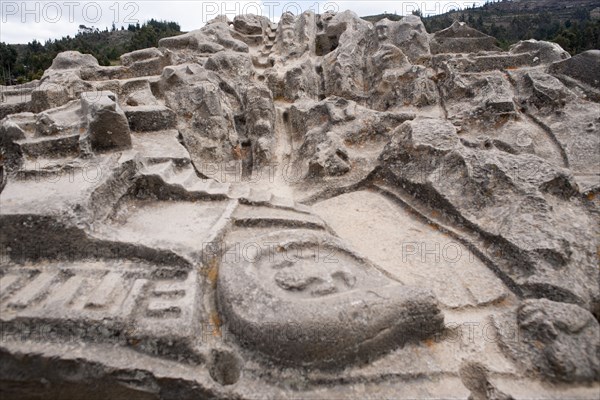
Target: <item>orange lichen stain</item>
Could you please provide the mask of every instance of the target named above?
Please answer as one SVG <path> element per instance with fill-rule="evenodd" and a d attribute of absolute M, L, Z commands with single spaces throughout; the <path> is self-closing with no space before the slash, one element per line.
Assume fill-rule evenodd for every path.
<path fill-rule="evenodd" d="M 431 338 L 424 340 L 424 344 L 429 348 L 433 348 L 435 344 L 435 340 Z"/>
<path fill-rule="evenodd" d="M 218 276 L 218 262 L 217 258 L 211 258 L 208 262 L 200 271 L 201 274 L 206 277 L 206 278 L 213 288 L 217 288 L 216 287 Z"/>
<path fill-rule="evenodd" d="M 372 184 L 377 185 L 385 185 L 386 182 L 382 179 L 379 177 L 375 177 L 377 178 L 373 179 Z"/>
<path fill-rule="evenodd" d="M 86 129 L 84 127 L 80 127 L 79 129 L 79 133 L 81 134 L 85 133 Z"/>
<path fill-rule="evenodd" d="M 495 122 L 494 127 L 495 128 L 499 128 L 506 124 L 509 120 L 509 117 L 507 116 L 502 116 Z"/>
<path fill-rule="evenodd" d="M 506 306 L 510 305 L 511 302 L 510 302 L 508 297 L 504 297 L 499 300 L 493 303 L 494 304 L 498 306 Z"/>
<path fill-rule="evenodd" d="M 213 286 L 216 286 L 216 284 L 218 276 L 218 269 L 216 268 L 211 268 L 209 271 L 207 276 L 209 280 Z"/>
<path fill-rule="evenodd" d="M 211 313 L 210 318 L 211 325 L 213 328 L 213 336 L 217 337 L 221 337 L 222 336 L 221 325 L 222 324 L 219 316 L 216 312 L 212 312 L 214 313 Z"/>
<path fill-rule="evenodd" d="M 536 340 L 534 343 L 534 346 L 538 349 L 543 349 L 545 345 L 541 342 Z"/>
<path fill-rule="evenodd" d="M 216 287 L 216 285 L 218 277 L 218 267 L 215 261 L 210 267 L 207 273 L 207 277 L 209 281 L 213 287 Z"/>
<path fill-rule="evenodd" d="M 440 216 L 438 215 L 440 215 L 438 211 L 434 210 L 432 211 L 431 212 L 431 217 L 436 218 Z"/>
<path fill-rule="evenodd" d="M 238 143 L 232 150 L 233 155 L 235 159 L 242 159 L 243 155 L 242 150 L 239 144 Z"/>
<path fill-rule="evenodd" d="M 587 199 L 591 201 L 594 200 L 596 196 L 595 193 L 590 193 L 587 195 Z"/>
<path fill-rule="evenodd" d="M 519 68 L 514 66 L 510 66 L 505 68 L 507 70 L 516 70 Z"/>

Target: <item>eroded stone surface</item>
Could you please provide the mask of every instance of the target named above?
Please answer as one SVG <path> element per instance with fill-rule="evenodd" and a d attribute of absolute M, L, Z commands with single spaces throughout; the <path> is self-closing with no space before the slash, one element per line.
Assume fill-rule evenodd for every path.
<path fill-rule="evenodd" d="M 600 375 L 600 363 L 598 351 L 598 343 L 600 331 L 597 320 L 586 310 L 575 305 L 555 302 L 545 299 L 538 300 L 528 300 L 522 303 L 517 310 L 510 312 L 499 318 L 495 322 L 498 327 L 516 327 L 520 335 L 519 340 L 510 337 L 509 329 L 499 330 L 503 332 L 502 345 L 510 356 L 531 370 L 538 371 L 553 380 L 566 381 L 596 381 Z M 578 346 L 572 346 L 575 341 Z"/>
<path fill-rule="evenodd" d="M 115 150 L 128 149 L 131 145 L 131 140 L 128 121 L 125 114 L 118 104 L 115 94 L 111 92 L 86 92 L 81 94 L 81 111 L 87 121 L 87 130 L 86 134 L 82 135 L 81 142 L 88 142 L 92 149 L 97 151 L 117 149 Z"/>
<path fill-rule="evenodd" d="M 227 322 L 226 327 L 239 336 L 241 341 L 286 364 L 328 364 L 335 367 L 341 362 L 358 359 L 369 360 L 386 351 L 410 341 L 440 333 L 443 326 L 443 319 L 434 296 L 426 291 L 402 285 L 389 279 L 365 260 L 360 258 L 326 235 L 303 232 L 283 231 L 279 233 L 255 238 L 254 242 L 237 244 L 225 253 L 232 256 L 239 252 L 238 247 L 251 249 L 239 259 L 224 260 L 219 271 L 217 294 L 219 308 Z M 257 243 L 259 248 L 250 248 Z"/>
<path fill-rule="evenodd" d="M 2 89 L 0 136 L 3 163 L 0 170 L 0 392 L 11 398 L 309 398 L 596 398 L 598 390 L 598 322 L 600 298 L 598 275 L 600 95 L 597 83 L 597 50 L 571 57 L 556 44 L 529 40 L 501 52 L 493 39 L 461 23 L 431 35 L 417 16 L 372 24 L 346 12 L 284 14 L 276 24 L 261 16 L 217 17 L 200 29 L 160 41 L 159 46 L 122 55 L 120 65 L 102 68 L 93 57 L 75 52 L 60 53 L 40 81 Z"/>
<path fill-rule="evenodd" d="M 461 308 L 471 306 L 483 306 L 503 301 L 510 292 L 498 278 L 483 264 L 479 258 L 453 237 L 441 232 L 436 226 L 425 223 L 409 210 L 393 203 L 392 199 L 380 194 L 362 191 L 346 194 L 314 205 L 315 212 L 323 217 L 335 232 L 357 249 L 383 268 L 396 279 L 404 284 L 430 288 L 443 306 L 450 308 Z M 357 225 L 365 227 L 364 231 L 355 230 Z"/>

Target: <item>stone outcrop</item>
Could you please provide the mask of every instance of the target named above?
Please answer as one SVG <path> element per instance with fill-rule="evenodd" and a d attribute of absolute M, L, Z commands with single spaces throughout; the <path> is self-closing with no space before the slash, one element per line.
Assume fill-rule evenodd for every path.
<path fill-rule="evenodd" d="M 466 23 L 456 21 L 448 28 L 437 32 L 432 35 L 430 45 L 432 54 L 449 53 L 476 53 L 482 51 L 495 51 L 500 50 L 496 43 L 496 39 L 468 26 Z"/>
<path fill-rule="evenodd" d="M 82 54 L 76 51 L 68 51 L 60 53 L 54 60 L 50 68 L 53 70 L 70 70 L 83 68 L 88 67 L 99 67 L 98 61 L 91 55 L 87 54 Z"/>
<path fill-rule="evenodd" d="M 489 381 L 489 371 L 485 366 L 475 362 L 465 362 L 460 366 L 459 374 L 462 382 L 471 392 L 468 398 L 470 400 L 515 400 L 512 396 L 506 394 L 498 390 L 496 386 Z"/>
<path fill-rule="evenodd" d="M 497 148 L 492 141 L 460 141 L 453 124 L 442 120 L 424 119 L 407 122 L 397 128 L 381 157 L 393 179 L 439 209 L 468 225 L 502 253 L 500 257 L 508 259 L 510 254 L 519 254 L 519 261 L 515 260 L 504 267 L 498 265 L 507 278 L 526 295 L 582 304 L 592 309 L 598 309 L 597 280 L 585 278 L 593 276 L 595 254 L 593 240 L 588 241 L 575 235 L 579 228 L 591 233 L 596 230 L 594 219 L 583 215 L 576 217 L 575 205 L 577 192 L 577 185 L 569 172 L 535 156 L 510 154 Z M 567 266 L 572 279 L 565 280 L 561 271 Z M 577 228 L 572 224 L 577 217 Z M 564 215 L 572 215 L 565 221 Z"/>
<path fill-rule="evenodd" d="M 299 365 L 317 364 L 335 366 L 343 362 L 372 359 L 379 353 L 416 339 L 425 338 L 443 329 L 443 319 L 434 296 L 430 293 L 394 283 L 366 261 L 323 235 L 290 232 L 255 238 L 256 243 L 285 243 L 285 248 L 274 253 L 264 252 L 241 262 L 225 262 L 221 266 L 217 288 L 219 308 L 232 330 L 242 341 L 284 364 Z M 328 260 L 315 260 L 314 251 L 330 252 L 332 266 L 322 267 Z M 341 314 L 332 310 L 343 310 Z M 293 253 L 293 261 L 288 260 Z"/>
<path fill-rule="evenodd" d="M 158 42 L 158 47 L 123 54 L 118 65 L 103 67 L 89 54 L 61 52 L 39 81 L 0 89 L 0 393 L 11 399 L 48 398 L 448 398 L 493 399 L 598 397 L 600 299 L 598 261 L 600 229 L 600 99 L 597 50 L 571 56 L 556 44 L 527 39 L 502 52 L 494 39 L 458 21 L 440 32 L 428 33 L 417 15 L 370 24 L 351 11 L 316 13 L 309 11 L 296 15 L 286 12 L 276 24 L 261 15 L 218 16 L 199 29 Z"/>
<path fill-rule="evenodd" d="M 509 52 L 513 54 L 520 54 L 533 52 L 538 54 L 537 61 L 534 57 L 534 62 L 539 62 L 543 64 L 552 63 L 568 59 L 571 57 L 569 53 L 562 49 L 558 44 L 550 42 L 538 41 L 534 39 L 521 41 L 511 46 Z"/>
<path fill-rule="evenodd" d="M 538 300 L 527 300 L 516 310 L 500 317 L 495 321 L 501 333 L 501 342 L 508 354 L 531 371 L 539 372 L 554 381 L 597 381 L 600 376 L 600 364 L 599 353 L 600 327 L 598 322 L 590 312 L 575 305 L 555 302 L 545 299 Z M 516 328 L 520 334 L 518 338 L 512 337 L 511 328 Z"/>
<path fill-rule="evenodd" d="M 570 59 L 555 63 L 549 69 L 551 73 L 564 75 L 589 85 L 597 89 L 600 89 L 600 78 L 597 72 L 600 65 L 600 50 L 589 50 L 578 55 Z"/>
<path fill-rule="evenodd" d="M 87 122 L 87 132 L 82 136 L 81 140 L 88 143 L 93 150 L 123 150 L 131 147 L 131 140 L 128 120 L 125 114 L 118 104 L 115 94 L 110 92 L 86 92 L 81 94 L 81 111 Z"/>

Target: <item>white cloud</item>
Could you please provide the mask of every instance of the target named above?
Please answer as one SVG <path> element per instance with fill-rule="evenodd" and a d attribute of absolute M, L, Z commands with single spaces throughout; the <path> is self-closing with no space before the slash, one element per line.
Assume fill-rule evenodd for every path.
<path fill-rule="evenodd" d="M 109 0 L 81 1 L 68 0 L 42 1 L 1 0 L 0 5 L 0 41 L 11 43 L 26 43 L 34 39 L 41 41 L 58 38 L 69 35 L 73 36 L 77 33 L 79 25 L 93 26 L 102 30 L 114 23 L 118 27 L 137 22 L 142 23 L 152 18 L 178 22 L 184 31 L 201 28 L 207 20 L 219 14 L 227 14 L 230 18 L 241 13 L 260 13 L 276 21 L 282 13 L 287 10 L 296 13 L 310 9 L 316 12 L 331 10 L 343 11 L 349 9 L 361 16 L 385 13 L 407 14 L 419 8 L 426 14 L 435 14 L 447 11 L 451 8 L 471 6 L 475 3 L 483 4 L 484 0 L 462 1 L 441 0 L 437 1 L 425 0 L 403 1 L 308 1 L 304 0 L 288 1 L 279 0 L 257 1 L 198 1 L 186 0 L 170 1 L 166 0 L 122 1 Z"/>

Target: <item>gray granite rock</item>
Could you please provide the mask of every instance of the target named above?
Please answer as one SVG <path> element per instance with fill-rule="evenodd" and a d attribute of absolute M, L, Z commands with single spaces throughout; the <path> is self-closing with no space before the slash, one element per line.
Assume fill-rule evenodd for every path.
<path fill-rule="evenodd" d="M 122 150 L 131 147 L 131 140 L 129 124 L 125 114 L 118 104 L 117 99 L 115 94 L 110 92 L 86 92 L 81 95 L 81 111 L 87 121 L 87 132 L 83 135 L 81 140 L 89 144 L 93 150 Z"/>
<path fill-rule="evenodd" d="M 517 310 L 498 318 L 495 322 L 501 335 L 502 345 L 507 354 L 531 370 L 538 371 L 550 380 L 567 381 L 585 381 L 592 382 L 597 381 L 600 375 L 599 345 L 600 329 L 598 322 L 590 312 L 575 305 L 555 302 L 545 299 L 524 301 Z M 513 337 L 514 332 L 508 333 L 513 327 L 517 329 L 518 338 Z"/>
<path fill-rule="evenodd" d="M 496 39 L 468 26 L 467 23 L 455 21 L 450 27 L 432 34 L 430 45 L 432 54 L 449 53 L 475 53 L 483 51 L 496 51 L 500 50 L 496 43 Z"/>
<path fill-rule="evenodd" d="M 568 59 L 571 57 L 569 53 L 564 50 L 557 44 L 552 42 L 538 41 L 534 39 L 521 41 L 511 46 L 509 52 L 513 54 L 532 53 L 536 53 L 538 58 L 538 63 L 547 64 Z"/>
<path fill-rule="evenodd" d="M 554 74 L 559 74 L 568 76 L 596 88 L 600 88 L 600 77 L 598 73 L 598 69 L 600 66 L 600 50 L 589 50 L 571 58 L 561 61 L 556 62 L 549 67 L 549 71 Z"/>
<path fill-rule="evenodd" d="M 600 300 L 598 260 L 600 229 L 600 98 L 595 50 L 571 57 L 557 44 L 528 40 L 501 51 L 494 39 L 460 22 L 430 35 L 417 15 L 371 24 L 351 11 L 284 13 L 276 24 L 261 15 L 217 16 L 200 29 L 159 41 L 158 47 L 123 54 L 120 65 L 101 67 L 92 56 L 75 52 L 60 53 L 39 81 L 0 89 L 0 392 L 5 398 L 176 399 L 470 398 L 474 399 L 597 398 Z"/>

